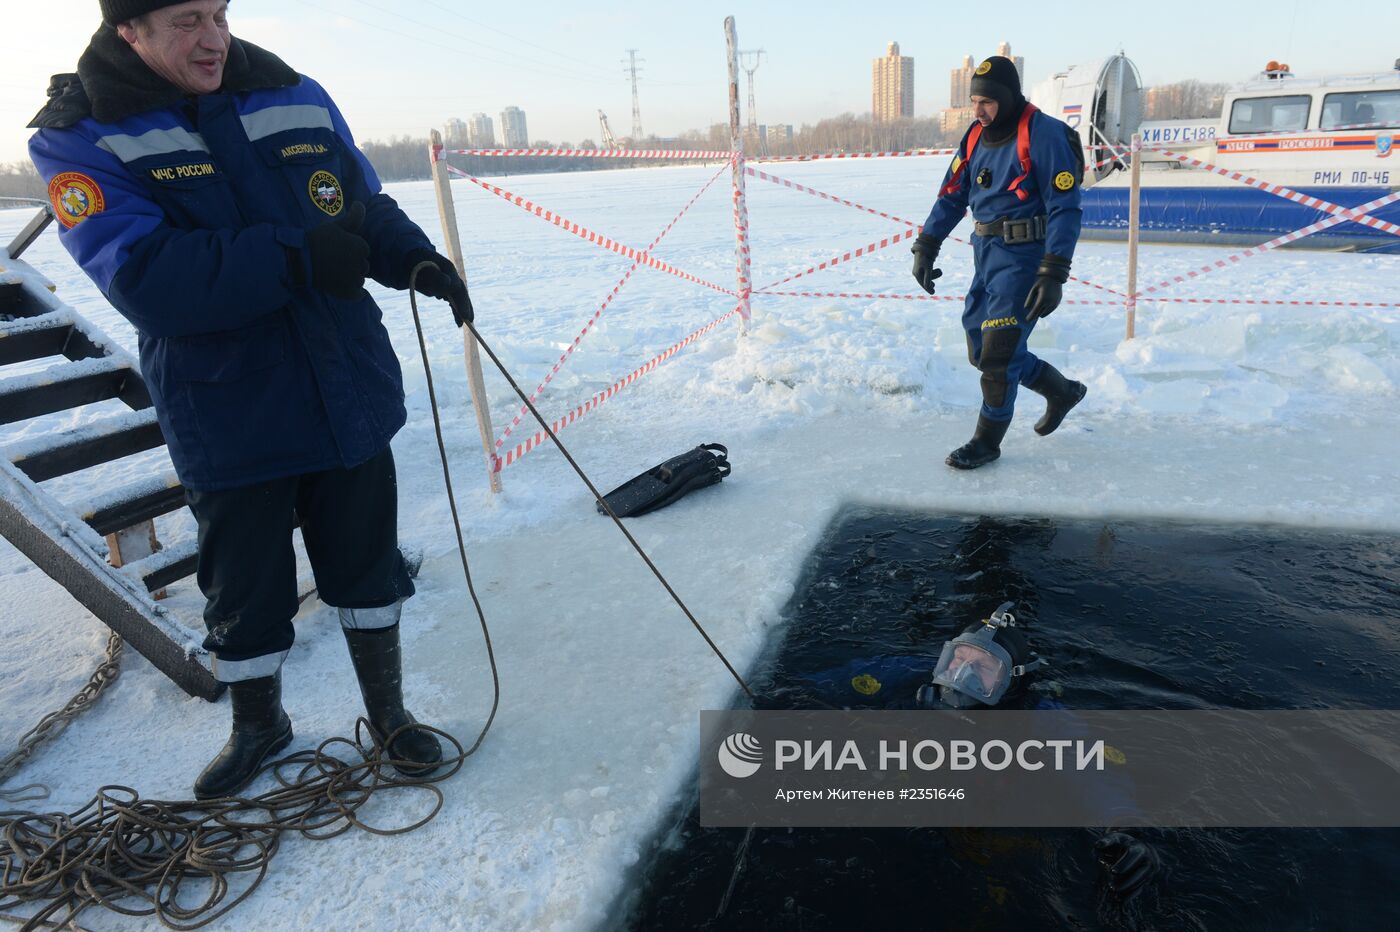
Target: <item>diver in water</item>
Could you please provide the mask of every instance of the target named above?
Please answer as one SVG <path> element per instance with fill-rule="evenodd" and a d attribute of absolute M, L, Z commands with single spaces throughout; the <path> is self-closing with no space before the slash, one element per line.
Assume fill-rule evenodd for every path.
<path fill-rule="evenodd" d="M 972 624 L 944 644 L 930 683 L 919 687 L 915 702 L 922 708 L 988 709 L 1024 695 L 1031 674 L 1047 665 L 1045 660 L 1033 651 L 1010 610 L 1015 605 L 1007 601 L 987 618 Z M 1144 841 L 1126 832 L 1112 829 L 1095 841 L 1094 850 L 1114 893 L 1127 900 L 1141 891 L 1160 866 L 1158 856 Z M 1049 696 L 1038 696 L 1034 704 L 1021 705 L 1029 710 L 1062 710 L 1067 707 Z"/>

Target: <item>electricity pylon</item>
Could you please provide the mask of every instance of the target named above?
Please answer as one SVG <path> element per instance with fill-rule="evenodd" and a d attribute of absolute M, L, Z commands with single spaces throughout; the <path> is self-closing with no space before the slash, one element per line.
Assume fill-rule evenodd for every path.
<path fill-rule="evenodd" d="M 640 111 L 638 87 L 639 62 L 646 60 L 637 58 L 638 49 L 627 49 L 628 59 L 624 61 L 624 73 L 630 75 L 632 94 L 632 133 L 634 141 L 640 141 L 643 136 L 643 132 Z"/>
<path fill-rule="evenodd" d="M 767 52 L 763 49 L 743 50 L 739 52 L 741 66 L 747 75 L 748 91 L 748 132 L 755 146 L 760 150 L 759 154 L 764 156 L 768 154 L 765 140 L 760 136 L 757 118 L 754 83 L 754 74 Z"/>

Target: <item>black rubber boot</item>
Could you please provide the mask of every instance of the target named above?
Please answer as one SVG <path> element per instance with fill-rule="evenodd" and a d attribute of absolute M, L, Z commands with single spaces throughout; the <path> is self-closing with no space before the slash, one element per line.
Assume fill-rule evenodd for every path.
<path fill-rule="evenodd" d="M 195 799 L 206 800 L 230 796 L 244 788 L 270 757 L 287 747 L 293 736 L 290 720 L 282 707 L 280 673 L 269 676 L 229 684 L 228 691 L 232 708 L 232 731 L 225 746 L 194 782 Z"/>
<path fill-rule="evenodd" d="M 1069 411 L 1081 401 L 1087 393 L 1087 386 L 1080 382 L 1067 379 L 1052 365 L 1044 363 L 1041 374 L 1033 384 L 1029 384 L 1025 387 L 1045 397 L 1047 401 L 1045 413 L 1034 426 L 1035 433 L 1044 436 L 1050 434 L 1058 428 Z"/>
<path fill-rule="evenodd" d="M 966 470 L 980 467 L 997 459 L 1000 454 L 1000 444 L 1010 426 L 1010 421 L 991 421 L 980 414 L 974 434 L 970 441 L 949 454 L 945 463 L 954 468 Z"/>
<path fill-rule="evenodd" d="M 416 719 L 404 709 L 402 691 L 401 653 L 398 623 L 388 627 L 361 630 L 343 629 L 370 722 L 382 741 L 403 726 L 415 723 Z M 412 777 L 426 776 L 437 770 L 443 755 L 441 745 L 433 735 L 420 729 L 410 729 L 399 735 L 388 749 L 391 759 L 412 764 L 395 767 L 404 775 Z"/>

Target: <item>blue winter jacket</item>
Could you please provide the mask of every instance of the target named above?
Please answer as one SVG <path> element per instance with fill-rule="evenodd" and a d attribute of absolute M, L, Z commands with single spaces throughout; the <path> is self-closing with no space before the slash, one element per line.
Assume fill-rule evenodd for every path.
<path fill-rule="evenodd" d="M 307 231 L 333 221 L 357 200 L 367 206 L 363 235 L 371 246 L 371 277 L 391 288 L 407 286 L 407 252 L 431 247 L 426 236 L 385 193 L 333 101 L 320 86 L 249 42 L 232 41 L 221 92 L 189 98 L 151 72 L 110 26 L 102 26 L 80 61 L 78 74 L 56 76 L 30 144 L 31 157 L 50 188 L 64 246 L 117 310 L 137 328 L 141 364 L 174 465 L 185 486 L 210 491 L 363 462 L 384 449 L 406 420 L 401 369 L 374 301 L 363 290 L 355 300 L 337 300 L 313 288 L 305 245 Z"/>

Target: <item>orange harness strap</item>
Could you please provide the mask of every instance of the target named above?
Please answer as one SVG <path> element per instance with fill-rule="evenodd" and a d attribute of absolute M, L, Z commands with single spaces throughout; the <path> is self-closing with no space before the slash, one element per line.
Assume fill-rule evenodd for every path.
<path fill-rule="evenodd" d="M 1019 200 L 1024 201 L 1029 198 L 1028 192 L 1022 190 L 1020 186 L 1029 176 L 1031 171 L 1030 138 L 1029 126 L 1031 118 L 1038 108 L 1028 102 L 1025 107 L 1019 119 L 1018 126 L 1018 156 L 1022 172 L 1020 176 L 1013 180 L 1008 189 L 1016 194 Z"/>
<path fill-rule="evenodd" d="M 1030 120 L 1038 108 L 1027 102 L 1018 120 L 1017 139 L 1017 153 L 1022 174 L 1012 181 L 1007 190 L 1015 193 L 1022 202 L 1031 196 L 1019 186 L 1030 176 L 1032 168 L 1030 150 Z M 939 197 L 959 191 L 964 172 L 983 131 L 981 123 L 974 123 L 962 141 L 952 175 L 939 193 Z"/>

